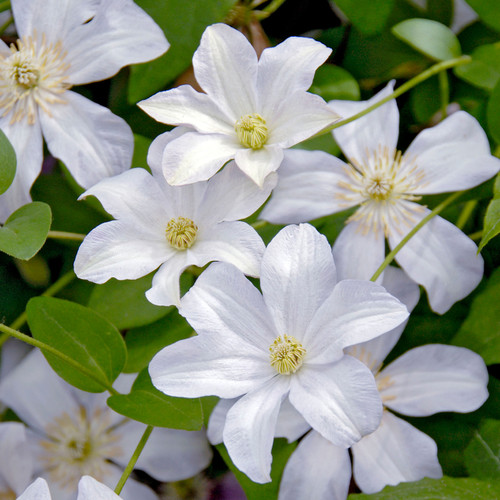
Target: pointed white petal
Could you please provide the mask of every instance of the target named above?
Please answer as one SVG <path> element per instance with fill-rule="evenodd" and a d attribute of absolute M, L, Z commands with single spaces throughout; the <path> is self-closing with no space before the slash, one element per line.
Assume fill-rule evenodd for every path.
<path fill-rule="evenodd" d="M 271 482 L 270 471 L 272 458 L 271 451 L 274 438 L 276 423 L 281 403 L 289 388 L 289 378 L 277 376 L 263 384 L 262 386 L 239 399 L 227 413 L 226 422 L 223 433 L 224 443 L 235 466 L 243 472 L 253 481 L 259 483 Z"/>
<path fill-rule="evenodd" d="M 207 28 L 203 34 L 199 46 L 193 57 L 193 66 L 196 79 L 201 87 L 218 105 L 223 112 L 235 123 L 241 117 L 254 112 L 256 103 L 255 90 L 257 74 L 257 56 L 254 49 L 242 33 L 224 24 L 215 24 Z"/>
<path fill-rule="evenodd" d="M 346 157 L 351 161 L 356 161 L 360 163 L 365 163 L 368 155 L 372 155 L 381 148 L 387 148 L 390 153 L 396 149 L 399 132 L 399 115 L 396 101 L 393 99 L 361 118 L 356 120 L 333 131 L 334 137 Z M 360 112 L 391 94 L 394 88 L 394 81 L 390 81 L 386 87 L 369 100 L 361 102 L 335 100 L 328 104 L 344 119 Z"/>
<path fill-rule="evenodd" d="M 452 224 L 439 216 L 435 216 L 411 238 L 395 257 L 397 261 L 407 274 L 426 289 L 431 307 L 435 312 L 442 314 L 448 310 L 454 303 L 468 295 L 481 281 L 483 273 L 483 258 L 477 254 L 477 245 Z M 389 243 L 392 249 L 399 243 L 403 236 L 393 227 L 389 236 Z M 414 211 L 416 223 L 431 211 L 419 205 L 420 212 Z"/>
<path fill-rule="evenodd" d="M 412 349 L 387 366 L 379 375 L 380 379 L 384 381 L 383 387 L 380 392 L 386 406 L 401 414 L 413 416 L 426 416 L 439 412 L 451 411 L 460 412 L 471 412 L 480 407 L 487 399 L 488 372 L 481 356 L 465 348 L 447 345 L 431 344 Z"/>
<path fill-rule="evenodd" d="M 78 493 L 77 500 L 120 500 L 120 497 L 112 490 L 107 486 L 101 483 L 93 478 L 89 476 L 83 476 L 80 480 L 78 486 Z"/>
<path fill-rule="evenodd" d="M 52 500 L 48 485 L 45 479 L 41 478 L 38 478 L 25 490 L 23 494 L 18 497 L 17 500 Z"/>
<path fill-rule="evenodd" d="M 442 477 L 442 472 L 437 457 L 437 447 L 435 442 L 428 436 L 406 422 L 385 411 L 380 427 L 370 435 L 366 436 L 352 447 L 353 459 L 353 473 L 357 484 L 364 493 L 371 494 L 379 491 L 387 485 L 395 485 L 401 482 L 417 481 L 425 477 L 436 478 Z"/>
<path fill-rule="evenodd" d="M 94 103 L 75 92 L 67 91 L 64 95 L 65 103 L 50 106 L 50 114 L 40 109 L 40 119 L 44 136 L 50 151 L 54 156 L 64 162 L 68 169 L 79 184 L 87 189 L 102 179 L 122 172 L 130 167 L 132 158 L 133 146 L 133 135 L 131 129 L 123 119 L 113 114 L 106 108 Z"/>
<path fill-rule="evenodd" d="M 277 331 L 281 335 L 286 333 L 300 341 L 303 337 L 312 319 L 322 304 L 330 294 L 336 282 L 336 272 L 329 244 L 324 236 L 317 232 L 315 228 L 307 224 L 303 224 L 299 226 L 288 226 L 281 230 L 268 246 L 263 258 L 261 272 L 261 287 L 266 305 L 273 319 Z"/>
<path fill-rule="evenodd" d="M 283 158 L 283 152 L 281 148 L 270 145 L 257 150 L 248 148 L 236 150 L 235 158 L 235 162 L 240 169 L 262 189 L 268 177 L 279 168 Z"/>
<path fill-rule="evenodd" d="M 147 159 L 147 163 L 151 170 L 152 174 L 159 183 L 160 179 L 164 179 L 162 163 L 165 148 L 171 141 L 179 137 L 191 129 L 184 127 L 177 127 L 172 130 L 161 134 L 152 141 L 148 150 Z"/>
<path fill-rule="evenodd" d="M 82 84 L 102 80 L 110 77 L 117 73 L 121 68 L 127 65 L 149 61 L 160 56 L 168 49 L 169 45 L 162 30 L 149 15 L 148 15 L 131 0 L 107 0 L 101 2 L 94 16 L 90 22 L 76 26 L 65 36 L 64 48 L 67 52 L 67 58 L 71 63 L 68 76 L 71 84 Z"/>
<path fill-rule="evenodd" d="M 476 119 L 464 111 L 458 111 L 447 118 L 439 124 L 423 131 L 417 136 L 408 149 L 405 154 L 409 161 L 414 161 L 424 176 L 415 192 L 421 194 L 430 194 L 470 189 L 475 186 L 494 176 L 500 169 L 500 159 L 493 157 L 490 152 L 490 147 L 486 134 Z"/>
<path fill-rule="evenodd" d="M 349 208 L 352 204 L 341 199 L 342 193 L 338 183 L 347 180 L 342 170 L 345 165 L 340 159 L 321 151 L 311 151 L 290 149 L 284 152 L 284 158 L 280 167 L 278 183 L 274 189 L 271 198 L 260 214 L 260 218 L 275 224 L 287 224 L 305 222 Z"/>
<path fill-rule="evenodd" d="M 278 500 L 343 500 L 347 498 L 351 475 L 351 466 L 349 454 L 347 449 L 332 444 L 315 431 L 311 431 L 300 443 L 289 459 L 285 467 L 281 481 Z"/>
<path fill-rule="evenodd" d="M 339 362 L 320 365 L 304 365 L 292 376 L 289 396 L 290 401 L 314 429 L 335 445 L 343 447 L 349 447 L 363 436 L 372 432 L 378 427 L 382 412 L 382 405 L 372 373 L 363 363 L 350 356 L 344 356 Z"/>

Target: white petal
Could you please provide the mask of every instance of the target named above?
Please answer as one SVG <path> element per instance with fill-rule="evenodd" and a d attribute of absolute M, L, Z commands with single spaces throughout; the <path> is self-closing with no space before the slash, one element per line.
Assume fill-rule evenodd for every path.
<path fill-rule="evenodd" d="M 333 361 L 340 357 L 344 348 L 369 340 L 393 329 L 407 319 L 409 314 L 405 306 L 381 286 L 368 281 L 345 280 L 338 283 L 331 294 L 323 304 L 307 328 L 304 337 L 304 343 L 307 347 L 311 362 L 316 364 Z"/>
<path fill-rule="evenodd" d="M 108 487 L 93 478 L 89 476 L 83 476 L 80 480 L 78 486 L 78 495 L 77 500 L 119 500 L 120 498 L 115 492 Z"/>
<path fill-rule="evenodd" d="M 133 145 L 133 135 L 131 129 L 123 119 L 113 114 L 106 108 L 94 103 L 75 92 L 67 91 L 64 95 L 65 103 L 52 105 L 48 113 L 40 109 L 40 117 L 43 133 L 49 149 L 54 156 L 64 162 L 71 174 L 80 185 L 86 188 L 90 187 L 102 179 L 122 172 L 130 167 L 132 159 Z"/>
<path fill-rule="evenodd" d="M 17 209 L 26 204 L 31 202 L 30 190 L 33 183 L 40 173 L 42 167 L 43 151 L 43 146 L 41 129 L 38 120 L 32 125 L 19 122 L 11 125 L 7 116 L 4 120 L 0 119 L 0 127 L 11 143 L 16 153 L 17 165 L 15 177 L 11 185 L 6 192 L 0 195 L 0 223 L 5 222 L 10 215 Z"/>
<path fill-rule="evenodd" d="M 411 238 L 396 256 L 396 260 L 409 276 L 426 289 L 431 307 L 435 312 L 442 314 L 448 310 L 454 303 L 468 295 L 481 281 L 483 273 L 483 258 L 477 254 L 477 245 L 452 224 L 439 216 L 435 216 Z M 389 236 L 389 243 L 392 249 L 398 244 L 402 237 L 394 228 Z M 424 218 L 430 211 L 422 206 L 420 212 L 414 212 L 415 217 Z"/>
<path fill-rule="evenodd" d="M 255 89 L 257 73 L 257 56 L 254 49 L 242 33 L 224 24 L 215 24 L 207 28 L 203 34 L 199 46 L 193 57 L 193 66 L 196 79 L 201 87 L 218 105 L 223 112 L 235 123 L 241 117 L 255 112 Z"/>
<path fill-rule="evenodd" d="M 205 94 L 195 91 L 190 85 L 182 85 L 182 86 L 166 91 L 158 93 L 149 98 L 138 103 L 140 108 L 156 120 L 162 123 L 173 125 L 182 125 L 191 127 L 201 133 L 205 133 L 234 134 L 234 125 L 228 117 L 224 115 L 215 102 Z"/>
<path fill-rule="evenodd" d="M 1 351 L 0 372 L 0 380 L 7 376 L 8 373 L 13 370 L 32 349 L 32 347 L 25 343 L 14 338 L 9 338 L 4 344 Z"/>
<path fill-rule="evenodd" d="M 284 152 L 284 158 L 280 167 L 278 184 L 274 189 L 271 198 L 260 214 L 260 218 L 275 224 L 287 224 L 305 222 L 349 208 L 350 203 L 345 203 L 340 197 L 342 193 L 338 183 L 346 180 L 342 170 L 345 165 L 341 160 L 322 151 L 311 151 L 290 149 Z"/>
<path fill-rule="evenodd" d="M 257 87 L 260 100 L 259 104 L 264 116 L 270 116 L 274 114 L 284 98 L 297 91 L 307 91 L 312 83 L 316 69 L 328 58 L 332 51 L 327 47 L 313 39 L 301 37 L 290 37 L 277 46 L 265 49 L 261 54 L 258 64 L 258 70 Z"/>
<path fill-rule="evenodd" d="M 239 399 L 228 412 L 223 433 L 224 443 L 235 466 L 243 472 L 253 481 L 259 483 L 271 482 L 270 472 L 272 459 L 271 450 L 274 438 L 276 423 L 281 402 L 286 395 L 289 385 L 289 377 L 276 377 L 264 384 L 259 388 Z"/>
<path fill-rule="evenodd" d="M 238 399 L 237 397 L 232 399 L 220 399 L 210 415 L 207 431 L 207 436 L 211 444 L 216 445 L 223 442 L 223 431 L 226 419 L 227 413 Z"/>
<path fill-rule="evenodd" d="M 284 470 L 280 485 L 278 500 L 343 500 L 347 498 L 351 476 L 351 466 L 349 454 L 347 449 L 335 446 L 325 439 L 317 432 L 311 431 L 300 443 L 289 459 Z"/>
<path fill-rule="evenodd" d="M 369 280 L 382 263 L 385 257 L 385 243 L 383 231 L 369 231 L 365 233 L 362 225 L 357 221 L 349 221 L 340 233 L 333 246 L 333 256 L 338 270 L 339 280 L 346 279 L 358 279 Z"/>
<path fill-rule="evenodd" d="M 223 398 L 231 398 L 239 396 L 261 386 L 276 375 L 267 358 L 262 353 L 234 335 L 226 335 L 218 333 L 210 335 L 201 335 L 177 342 L 166 347 L 157 354 L 150 363 L 149 370 L 153 384 L 161 391 L 169 395 L 183 397 L 199 397 L 209 395 L 216 395 Z"/>
<path fill-rule="evenodd" d="M 172 130 L 161 134 L 152 141 L 148 150 L 147 159 L 147 163 L 151 170 L 152 174 L 159 183 L 160 179 L 164 179 L 162 164 L 164 151 L 165 147 L 173 140 L 179 137 L 191 129 L 184 127 L 177 127 Z"/>
<path fill-rule="evenodd" d="M 406 273 L 400 269 L 393 266 L 388 266 L 384 271 L 382 285 L 388 292 L 397 298 L 406 305 L 407 309 L 411 312 L 418 303 L 420 292 L 418 285 L 408 277 Z"/>
<path fill-rule="evenodd" d="M 315 430 L 335 445 L 343 447 L 349 447 L 363 436 L 372 432 L 378 427 L 382 412 L 382 405 L 372 373 L 364 364 L 350 356 L 344 356 L 339 362 L 319 366 L 303 365 L 292 377 L 289 397 L 291 402 Z"/>
<path fill-rule="evenodd" d="M 285 437 L 290 443 L 295 441 L 305 434 L 310 429 L 310 425 L 290 402 L 288 398 L 285 398 L 282 403 L 278 417 L 275 434 L 276 437 Z"/>
<path fill-rule="evenodd" d="M 52 500 L 47 482 L 42 478 L 38 478 L 26 489 L 22 495 L 17 498 L 17 500 Z"/>
<path fill-rule="evenodd" d="M 450 411 L 461 412 L 471 412 L 480 407 L 487 399 L 488 372 L 481 356 L 465 348 L 446 345 L 431 344 L 412 349 L 387 366 L 379 375 L 380 379 L 387 380 L 380 392 L 386 406 L 404 415 L 417 416 L 425 416 L 440 412 Z"/>
<path fill-rule="evenodd" d="M 435 442 L 428 436 L 406 422 L 385 411 L 380 427 L 373 433 L 365 437 L 352 447 L 353 459 L 353 473 L 357 484 L 362 491 L 367 494 L 378 492 L 387 485 L 395 485 L 401 482 L 417 481 L 425 477 L 436 478 L 442 477 L 442 472 L 437 457 L 437 447 Z"/>
<path fill-rule="evenodd" d="M 71 84 L 82 84 L 105 79 L 114 75 L 123 67 L 127 65 L 149 61 L 160 56 L 168 49 L 169 45 L 160 27 L 140 8 L 131 0 L 107 0 L 101 2 L 93 18 L 90 22 L 76 26 L 66 35 L 64 42 L 64 48 L 71 63 L 68 76 Z"/>
<path fill-rule="evenodd" d="M 469 189 L 494 176 L 500 169 L 500 159 L 493 157 L 490 152 L 490 147 L 486 134 L 476 119 L 464 111 L 458 111 L 447 118 L 439 124 L 423 131 L 417 136 L 408 149 L 405 154 L 409 161 L 415 161 L 418 169 L 425 174 L 420 185 L 415 189 L 415 193 L 428 194 L 457 191 Z"/>
<path fill-rule="evenodd" d="M 270 145 L 257 150 L 247 148 L 238 150 L 235 155 L 235 162 L 241 170 L 262 189 L 268 176 L 269 176 L 279 168 L 283 158 L 283 152 L 281 148 Z"/>
<path fill-rule="evenodd" d="M 380 149 L 387 148 L 389 152 L 395 151 L 399 132 L 399 115 L 396 101 L 393 99 L 361 118 L 356 120 L 333 131 L 334 137 L 344 154 L 348 159 L 362 164 L 366 163 L 367 155 L 372 155 Z M 360 112 L 391 94 L 394 88 L 394 81 L 390 81 L 386 87 L 369 100 L 361 102 L 335 100 L 328 104 L 344 119 Z"/>
<path fill-rule="evenodd" d="M 268 246 L 263 258 L 261 272 L 261 286 L 265 302 L 273 318 L 276 329 L 280 335 L 285 334 L 295 337 L 300 341 L 303 337 L 309 324 L 319 308 L 330 294 L 336 282 L 336 273 L 329 244 L 324 236 L 317 232 L 315 228 L 307 224 L 303 224 L 299 226 L 288 226 L 281 230 Z"/>

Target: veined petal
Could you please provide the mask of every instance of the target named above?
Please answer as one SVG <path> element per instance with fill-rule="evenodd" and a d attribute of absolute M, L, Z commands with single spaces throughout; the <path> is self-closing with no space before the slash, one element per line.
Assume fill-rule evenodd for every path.
<path fill-rule="evenodd" d="M 127 65 L 149 61 L 160 56 L 168 49 L 169 45 L 162 30 L 149 15 L 131 0 L 107 0 L 100 2 L 99 6 L 93 17 L 89 22 L 76 26 L 66 34 L 64 41 L 64 48 L 67 52 L 71 64 L 68 77 L 71 84 L 82 84 L 102 80 L 110 77 L 117 73 L 121 68 Z"/>
<path fill-rule="evenodd" d="M 77 500 L 121 500 L 120 498 L 112 489 L 89 476 L 83 476 L 80 480 L 78 486 L 78 495 Z"/>
<path fill-rule="evenodd" d="M 6 117 L 0 120 L 0 127 L 11 143 L 15 151 L 17 160 L 17 167 L 15 177 L 11 185 L 6 192 L 0 195 L 0 223 L 5 222 L 10 215 L 17 209 L 26 204 L 31 202 L 30 190 L 33 183 L 40 173 L 42 167 L 43 151 L 43 146 L 41 129 L 38 120 L 32 125 L 20 122 L 9 124 L 10 117 Z"/>
<path fill-rule="evenodd" d="M 32 484 L 27 487 L 23 494 L 18 497 L 17 500 L 52 500 L 48 485 L 45 479 L 41 478 L 37 478 Z"/>
<path fill-rule="evenodd" d="M 260 387 L 239 399 L 227 413 L 226 422 L 223 433 L 224 443 L 235 466 L 243 472 L 253 481 L 259 483 L 271 482 L 270 472 L 272 459 L 271 450 L 273 442 L 277 418 L 281 403 L 288 390 L 290 382 L 289 377 L 275 377 L 265 383 Z"/>
<path fill-rule="evenodd" d="M 173 125 L 182 125 L 191 127 L 201 133 L 235 134 L 234 125 L 229 117 L 225 116 L 215 102 L 208 95 L 195 91 L 190 85 L 182 85 L 182 86 L 166 91 L 158 93 L 149 98 L 138 103 L 140 108 L 156 120 L 162 123 Z"/>
<path fill-rule="evenodd" d="M 477 246 L 455 226 L 439 216 L 435 216 L 414 235 L 396 255 L 396 260 L 409 276 L 426 289 L 431 307 L 436 313 L 443 314 L 457 301 L 468 295 L 481 281 L 483 273 L 483 258 L 477 254 Z M 389 236 L 389 244 L 392 249 L 398 244 L 404 235 L 397 232 L 397 228 L 393 227 Z M 428 209 L 419 205 L 419 212 L 413 211 L 417 223 L 429 213 Z"/>
<path fill-rule="evenodd" d="M 339 234 L 333 246 L 333 256 L 338 269 L 339 280 L 346 279 L 358 279 L 369 280 L 382 263 L 385 256 L 385 242 L 383 230 L 381 226 L 377 232 L 371 230 L 365 232 L 363 224 L 358 221 L 349 221 Z"/>
<path fill-rule="evenodd" d="M 257 74 L 257 56 L 254 49 L 242 33 L 224 24 L 215 24 L 207 28 L 203 34 L 199 46 L 193 57 L 193 66 L 196 79 L 201 87 L 220 108 L 234 123 L 243 116 L 255 112 L 256 101 L 255 90 Z"/>
<path fill-rule="evenodd" d="M 489 143 L 486 134 L 476 119 L 464 111 L 458 111 L 437 125 L 421 132 L 412 143 L 405 154 L 409 161 L 415 161 L 419 170 L 424 174 L 421 184 L 415 192 L 421 194 L 428 194 L 457 191 L 469 189 L 494 176 L 500 169 L 500 160 L 491 155 Z"/>
<path fill-rule="evenodd" d="M 297 226 L 288 226 L 281 230 L 268 246 L 263 258 L 261 272 L 261 287 L 266 305 L 274 321 L 276 330 L 280 335 L 285 334 L 292 336 L 301 341 L 312 319 L 322 304 L 330 294 L 336 282 L 336 272 L 329 244 L 324 236 L 317 232 L 315 228 L 307 224 Z"/>
<path fill-rule="evenodd" d="M 257 150 L 249 148 L 241 149 L 237 150 L 235 156 L 235 163 L 259 188 L 263 189 L 267 178 L 280 167 L 283 157 L 283 150 L 278 147 L 270 145 Z"/>
<path fill-rule="evenodd" d="M 393 99 L 366 115 L 333 131 L 334 138 L 348 159 L 363 164 L 367 163 L 367 154 L 372 155 L 380 149 L 386 148 L 390 153 L 396 149 L 399 132 L 399 115 L 396 101 Z M 394 89 L 394 81 L 390 81 L 388 85 L 369 100 L 360 102 L 338 100 L 330 101 L 329 106 L 345 119 L 362 111 L 391 94 Z"/>
<path fill-rule="evenodd" d="M 132 158 L 133 146 L 133 135 L 131 129 L 123 119 L 113 114 L 106 108 L 94 103 L 75 92 L 67 91 L 64 95 L 65 103 L 53 105 L 48 113 L 41 108 L 39 112 L 42 129 L 48 148 L 53 155 L 63 161 L 72 175 L 79 184 L 87 189 L 102 179 L 122 172 L 130 167 Z"/>
<path fill-rule="evenodd" d="M 380 491 L 387 485 L 395 485 L 401 482 L 417 481 L 425 477 L 436 478 L 442 477 L 442 472 L 437 457 L 437 447 L 435 442 L 428 436 L 406 422 L 396 417 L 389 412 L 384 411 L 380 427 L 374 432 L 352 446 L 353 462 L 353 473 L 357 484 L 362 491 L 368 494 Z"/>
<path fill-rule="evenodd" d="M 349 208 L 353 203 L 342 199 L 342 188 L 339 187 L 339 183 L 347 179 L 341 168 L 345 165 L 341 160 L 322 151 L 311 151 L 290 149 L 284 152 L 284 159 L 280 166 L 278 184 L 274 189 L 271 197 L 261 213 L 260 218 L 275 224 L 288 224 L 305 222 Z"/>
<path fill-rule="evenodd" d="M 488 372 L 481 356 L 465 348 L 447 345 L 431 344 L 412 349 L 393 362 L 382 371 L 377 378 L 382 386 L 380 393 L 385 405 L 401 414 L 413 416 L 426 416 L 439 412 L 452 411 L 465 413 L 473 411 L 480 407 L 487 399 Z"/>
<path fill-rule="evenodd" d="M 349 454 L 346 448 L 335 446 L 325 439 L 314 430 L 304 437 L 290 457 L 285 467 L 281 481 L 278 500 L 343 500 L 347 498 L 351 475 L 351 464 Z"/>
<path fill-rule="evenodd" d="M 349 447 L 363 436 L 372 432 L 378 427 L 382 413 L 382 405 L 372 373 L 363 363 L 350 356 L 345 356 L 337 362 L 316 366 L 307 364 L 307 356 L 304 365 L 292 376 L 289 396 L 290 401 L 314 429 L 336 446 Z"/>
<path fill-rule="evenodd" d="M 259 106 L 264 116 L 271 116 L 275 114 L 283 99 L 297 91 L 307 91 L 311 86 L 316 69 L 328 58 L 332 50 L 321 43 L 309 38 L 301 37 L 290 37 L 277 46 L 265 49 L 261 54 L 258 64 L 257 88 L 260 100 Z"/>
<path fill-rule="evenodd" d="M 276 375 L 276 371 L 272 369 L 269 361 L 263 353 L 236 335 L 227 335 L 218 332 L 211 335 L 201 335 L 177 342 L 166 347 L 157 354 L 150 363 L 149 370 L 153 384 L 161 391 L 168 395 L 182 397 L 199 397 L 209 395 L 214 395 L 224 398 L 235 398 L 260 387 Z"/>

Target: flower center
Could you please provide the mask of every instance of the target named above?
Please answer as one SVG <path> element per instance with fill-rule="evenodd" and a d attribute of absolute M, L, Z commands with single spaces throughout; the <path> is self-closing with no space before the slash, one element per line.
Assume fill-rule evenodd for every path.
<path fill-rule="evenodd" d="M 101 481 L 111 472 L 108 460 L 118 457 L 124 452 L 116 443 L 121 439 L 115 427 L 111 427 L 110 412 L 97 409 L 89 416 L 84 408 L 80 408 L 73 416 L 65 412 L 46 427 L 46 438 L 40 441 L 43 451 L 40 458 L 52 480 L 58 483 L 62 488 L 73 489 L 82 475 L 90 475 L 96 479 Z"/>
<path fill-rule="evenodd" d="M 270 359 L 271 365 L 275 368 L 277 372 L 283 375 L 289 375 L 296 372 L 302 365 L 306 350 L 294 337 L 284 334 L 283 337 L 279 336 L 276 338 L 269 348 L 270 352 Z"/>
<path fill-rule="evenodd" d="M 178 217 L 176 218 L 172 218 L 168 223 L 166 229 L 166 237 L 169 244 L 174 248 L 178 250 L 185 250 L 191 247 L 196 240 L 197 236 L 198 228 L 194 222 L 190 218 Z"/>
<path fill-rule="evenodd" d="M 266 125 L 266 122 L 263 117 L 256 113 L 241 117 L 236 123 L 234 127 L 240 142 L 243 146 L 256 150 L 262 148 L 267 141 L 268 137 L 268 129 Z"/>
<path fill-rule="evenodd" d="M 35 123 L 37 114 L 37 106 L 41 106 L 50 116 L 50 105 L 56 103 L 64 103 L 59 94 L 63 93 L 71 86 L 67 82 L 66 73 L 70 66 L 65 61 L 66 54 L 63 52 L 61 43 L 47 43 L 45 35 L 40 38 L 35 35 L 24 37 L 10 46 L 11 53 L 8 57 L 0 55 L 0 116 L 5 116 L 12 112 L 11 124 L 21 120 L 26 117 L 29 124 Z"/>

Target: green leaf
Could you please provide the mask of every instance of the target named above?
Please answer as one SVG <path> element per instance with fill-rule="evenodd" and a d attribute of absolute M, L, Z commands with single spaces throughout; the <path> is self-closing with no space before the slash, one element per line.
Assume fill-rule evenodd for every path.
<path fill-rule="evenodd" d="M 336 0 L 335 3 L 346 16 L 359 31 L 367 35 L 373 35 L 382 31 L 385 26 L 394 4 L 394 0 Z"/>
<path fill-rule="evenodd" d="M 136 373 L 147 367 L 150 361 L 155 354 L 164 347 L 175 342 L 189 337 L 193 333 L 193 329 L 181 315 L 173 308 L 167 315 L 158 321 L 149 325 L 129 330 L 126 334 L 125 341 L 127 346 L 128 354 L 127 364 L 124 371 L 128 373 Z"/>
<path fill-rule="evenodd" d="M 349 72 L 339 66 L 329 65 L 323 65 L 316 71 L 313 83 L 309 91 L 321 96 L 326 102 L 334 99 L 351 100 L 360 100 L 360 91 L 358 83 Z"/>
<path fill-rule="evenodd" d="M 475 49 L 471 54 L 472 62 L 454 68 L 455 75 L 467 82 L 477 87 L 492 91 L 500 79 L 500 42 L 493 44 L 483 45 Z"/>
<path fill-rule="evenodd" d="M 209 25 L 223 20 L 227 15 L 237 0 L 210 0 L 196 1 L 174 0 L 136 0 L 137 4 L 145 10 L 158 24 L 163 30 L 171 46 L 166 54 L 152 62 L 139 65 L 132 66 L 128 92 L 129 103 L 133 103 L 150 96 L 172 81 L 191 65 L 192 56 L 198 45 L 204 29 Z"/>
<path fill-rule="evenodd" d="M 469 348 L 482 356 L 487 365 L 500 363 L 500 311 L 498 298 L 500 295 L 500 269 L 497 269 L 492 275 L 488 281 L 486 288 L 475 298 L 471 306 L 469 314 L 456 335 L 452 340 L 453 344 Z"/>
<path fill-rule="evenodd" d="M 0 250 L 18 259 L 27 260 L 33 257 L 45 243 L 51 224 L 52 216 L 50 206 L 41 202 L 32 202 L 21 207 L 11 214 L 5 223 L 0 229 Z"/>
<path fill-rule="evenodd" d="M 200 430 L 203 424 L 203 415 L 199 399 L 176 398 L 168 396 L 157 390 L 152 384 L 147 369 L 144 369 L 137 378 L 130 393 L 126 395 L 113 395 L 108 398 L 107 403 L 115 411 L 123 415 L 143 423 L 157 427 L 163 427 L 188 430 Z"/>
<path fill-rule="evenodd" d="M 437 76 L 423 82 L 410 91 L 410 103 L 412 112 L 418 122 L 427 124 L 431 119 L 440 109 L 440 104 L 439 99 L 434 98 L 439 94 L 439 83 Z"/>
<path fill-rule="evenodd" d="M 479 16 L 484 24 L 499 32 L 500 32 L 500 2 L 497 0 L 466 0 L 467 2 Z"/>
<path fill-rule="evenodd" d="M 494 237 L 500 233 L 500 174 L 498 174 L 495 181 L 494 188 L 494 196 L 487 208 L 484 220 L 483 235 L 479 247 L 480 252 L 488 242 Z"/>
<path fill-rule="evenodd" d="M 78 304 L 64 300 L 46 297 L 35 297 L 29 301 L 26 311 L 29 324 L 33 337 L 51 346 L 76 361 L 93 374 L 106 386 L 110 386 L 121 372 L 126 360 L 126 351 L 125 344 L 120 334 L 113 325 L 91 310 Z M 56 373 L 69 383 L 80 389 L 90 392 L 102 392 L 106 389 L 98 382 L 89 376 L 77 371 L 74 366 L 54 355 L 44 352 L 46 358 Z"/>
<path fill-rule="evenodd" d="M 238 481 L 242 487 L 246 495 L 248 500 L 276 500 L 278 496 L 279 485 L 284 468 L 291 454 L 297 446 L 296 442 L 288 444 L 286 439 L 275 439 L 272 451 L 273 456 L 271 474 L 272 482 L 264 484 L 257 484 L 252 481 L 238 469 L 234 465 L 224 445 L 219 443 L 216 447 L 226 464 L 235 475 Z"/>
<path fill-rule="evenodd" d="M 493 479 L 500 480 L 500 421 L 497 420 L 487 419 L 482 424 L 479 430 L 474 431 L 474 436 L 469 445 L 465 451 L 465 463 L 468 471 L 471 476 L 481 479 Z"/>
<path fill-rule="evenodd" d="M 416 482 L 406 483 L 401 483 L 396 486 L 387 486 L 382 492 L 373 494 L 353 494 L 348 497 L 351 500 L 434 500 L 491 500 L 496 498 L 500 498 L 500 482 L 493 482 L 489 483 L 470 478 L 458 478 L 444 477 L 440 479 L 430 479 L 426 478 Z"/>
<path fill-rule="evenodd" d="M 14 149 L 7 138 L 4 133 L 0 129 L 0 194 L 3 194 L 10 186 L 14 179 L 16 171 L 16 155 Z"/>
<path fill-rule="evenodd" d="M 461 56 L 461 50 L 459 41 L 452 31 L 446 26 L 436 21 L 416 18 L 403 21 L 392 27 L 391 31 L 396 37 L 409 45 L 419 52 L 436 61 L 442 61 L 455 58 Z"/>
<path fill-rule="evenodd" d="M 487 105 L 487 117 L 488 129 L 491 135 L 497 144 L 500 144 L 500 81 L 498 81 L 492 92 Z"/>
<path fill-rule="evenodd" d="M 116 326 L 119 330 L 147 325 L 156 321 L 169 313 L 172 308 L 153 305 L 145 298 L 145 292 L 151 288 L 152 274 L 136 280 L 126 280 L 120 281 L 115 279 L 111 279 L 107 282 L 101 285 L 96 285 L 93 290 L 89 299 L 88 306 L 100 314 Z"/>

